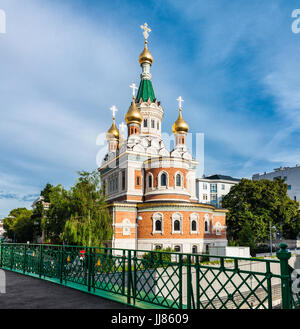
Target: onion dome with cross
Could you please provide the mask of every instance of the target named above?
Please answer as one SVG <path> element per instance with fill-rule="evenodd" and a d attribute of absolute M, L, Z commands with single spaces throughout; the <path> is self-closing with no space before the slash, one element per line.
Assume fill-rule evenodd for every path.
<path fill-rule="evenodd" d="M 184 134 L 188 133 L 189 127 L 186 121 L 183 119 L 182 115 L 181 111 L 182 112 L 181 108 L 182 106 L 182 102 L 184 101 L 181 96 L 177 99 L 177 100 L 179 104 L 179 115 L 177 119 L 173 125 L 172 128 L 173 133 L 176 134 Z"/>

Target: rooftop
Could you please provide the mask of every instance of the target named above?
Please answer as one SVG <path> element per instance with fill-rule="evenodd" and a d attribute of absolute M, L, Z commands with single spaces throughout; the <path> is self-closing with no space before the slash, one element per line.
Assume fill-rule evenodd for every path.
<path fill-rule="evenodd" d="M 217 180 L 221 180 L 234 181 L 239 182 L 241 179 L 230 177 L 232 176 L 229 176 L 223 175 L 217 174 L 209 176 L 205 177 L 205 176 L 201 179 Z M 196 179 L 199 180 L 199 179 L 200 178 Z"/>

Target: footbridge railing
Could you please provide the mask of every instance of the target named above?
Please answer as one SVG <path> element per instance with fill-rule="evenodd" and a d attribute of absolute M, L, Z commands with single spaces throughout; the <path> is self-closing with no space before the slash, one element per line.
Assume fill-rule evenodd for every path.
<path fill-rule="evenodd" d="M 0 268 L 44 279 L 141 308 L 208 309 L 239 309 L 244 308 L 253 309 L 257 308 L 268 309 L 279 307 L 288 309 L 300 307 L 300 271 L 291 266 L 291 254 L 285 244 L 281 244 L 276 259 L 243 258 L 156 251 L 122 249 L 57 245 L 2 243 L 0 247 Z"/>

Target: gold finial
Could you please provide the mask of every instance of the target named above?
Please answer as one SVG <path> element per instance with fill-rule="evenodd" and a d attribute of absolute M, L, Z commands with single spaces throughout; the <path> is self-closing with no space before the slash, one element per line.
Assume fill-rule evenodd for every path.
<path fill-rule="evenodd" d="M 189 128 L 189 127 L 185 120 L 183 119 L 182 114 L 182 109 L 181 111 L 182 103 L 184 101 L 180 95 L 179 98 L 177 100 L 179 104 L 179 115 L 172 127 L 172 130 L 174 134 L 185 134 L 188 132 Z"/>
<path fill-rule="evenodd" d="M 109 139 L 113 138 L 118 139 L 119 139 L 119 131 L 116 126 L 115 123 L 115 114 L 118 110 L 114 104 L 110 109 L 112 111 L 113 115 L 113 122 L 111 126 L 107 132 L 106 134 L 106 138 Z"/>
<path fill-rule="evenodd" d="M 147 47 L 147 40 L 151 31 L 151 29 L 149 28 L 147 23 L 144 23 L 144 25 L 141 25 L 141 29 L 145 31 L 143 33 L 145 40 L 145 46 L 143 51 L 140 55 L 139 58 L 139 62 L 140 64 L 145 63 L 149 63 L 151 66 L 153 62 L 153 57 Z"/>

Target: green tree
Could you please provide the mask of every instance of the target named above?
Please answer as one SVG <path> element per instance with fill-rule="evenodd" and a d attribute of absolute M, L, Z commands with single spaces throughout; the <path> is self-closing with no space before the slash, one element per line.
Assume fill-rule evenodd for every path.
<path fill-rule="evenodd" d="M 79 177 L 75 185 L 71 190 L 71 216 L 66 222 L 63 234 L 63 240 L 71 244 L 77 244 L 87 246 L 101 246 L 106 241 L 111 239 L 113 234 L 112 225 L 112 219 L 107 208 L 103 191 L 100 184 L 100 176 L 97 170 L 90 173 L 85 171 L 79 172 Z"/>
<path fill-rule="evenodd" d="M 52 191 L 53 185 L 52 185 L 49 183 L 47 183 L 45 187 L 41 192 L 40 195 L 44 198 L 44 202 L 50 202 L 50 194 Z"/>
<path fill-rule="evenodd" d="M 67 220 L 71 218 L 72 212 L 72 195 L 71 191 L 67 191 L 63 186 L 59 184 L 59 185 L 52 187 L 49 196 L 50 205 L 49 210 L 45 212 L 45 215 L 42 219 L 42 228 L 44 232 L 45 236 L 45 241 L 48 242 L 57 243 L 61 242 L 62 234 Z"/>
<path fill-rule="evenodd" d="M 4 218 L 3 226 L 6 231 L 6 236 L 14 241 L 19 242 L 25 242 L 33 240 L 34 228 L 34 224 L 31 218 L 32 214 L 32 211 L 25 208 L 16 208 L 9 212 L 8 217 Z"/>
<path fill-rule="evenodd" d="M 223 206 L 229 210 L 226 218 L 228 239 L 240 243 L 244 243 L 257 244 L 268 240 L 269 236 L 269 225 L 275 226 L 277 230 L 281 232 L 285 238 L 294 238 L 300 233 L 300 226 L 299 203 L 290 199 L 287 194 L 287 184 L 284 183 L 284 180 L 278 179 L 272 181 L 266 180 L 253 181 L 246 179 L 242 179 L 240 183 L 232 187 L 229 193 L 223 199 Z M 249 236 L 247 241 L 247 235 Z"/>

